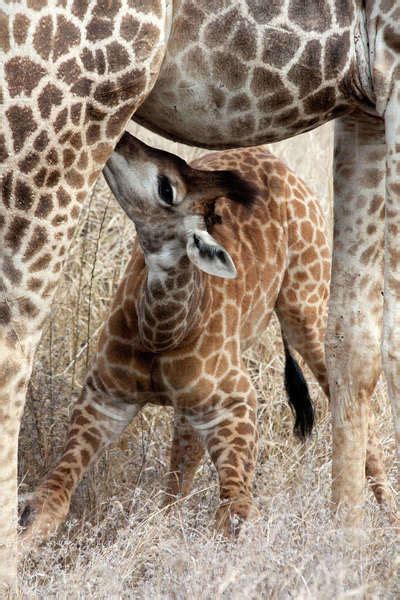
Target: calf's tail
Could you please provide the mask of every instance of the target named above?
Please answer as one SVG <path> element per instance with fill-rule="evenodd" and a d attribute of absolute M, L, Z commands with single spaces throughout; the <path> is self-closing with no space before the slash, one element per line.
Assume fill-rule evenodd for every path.
<path fill-rule="evenodd" d="M 296 436 L 303 440 L 311 434 L 314 424 L 314 411 L 307 383 L 305 379 L 302 371 L 298 363 L 291 353 L 286 339 L 282 335 L 285 354 L 285 359 L 284 382 L 289 404 L 295 417 L 294 432 Z"/>

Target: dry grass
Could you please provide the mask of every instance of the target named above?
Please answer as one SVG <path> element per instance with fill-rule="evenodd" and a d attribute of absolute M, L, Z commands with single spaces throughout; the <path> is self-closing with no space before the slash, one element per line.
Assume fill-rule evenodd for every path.
<path fill-rule="evenodd" d="M 168 449 L 171 432 L 169 411 L 148 407 L 90 471 L 75 496 L 70 518 L 60 535 L 22 565 L 21 592 L 25 598 L 88 598 L 215 599 L 269 598 L 273 599 L 400 598 L 399 556 L 393 533 L 384 523 L 372 499 L 368 499 L 365 535 L 358 550 L 353 550 L 333 527 L 329 512 L 330 476 L 330 426 L 326 403 L 314 382 L 309 378 L 318 409 L 318 428 L 307 445 L 298 444 L 291 434 L 292 418 L 283 393 L 281 347 L 276 324 L 272 324 L 258 348 L 245 358 L 259 392 L 261 441 L 254 493 L 264 518 L 244 531 L 238 543 L 230 545 L 214 535 L 210 525 L 217 502 L 216 476 L 208 462 L 200 471 L 192 498 L 180 504 L 168 515 L 159 510 L 160 491 L 168 460 Z M 90 204 L 84 210 L 38 355 L 21 433 L 20 454 L 20 492 L 32 489 L 47 471 L 62 447 L 74 397 L 79 393 L 102 321 L 130 251 L 134 230 L 100 180 Z M 273 148 L 318 190 L 329 215 L 330 181 L 330 127 Z M 391 416 L 382 385 L 377 392 L 378 424 L 388 457 L 393 455 Z M 201 152 L 160 141 L 160 145 L 191 158 Z M 144 134 L 144 139 L 157 144 L 153 136 Z"/>

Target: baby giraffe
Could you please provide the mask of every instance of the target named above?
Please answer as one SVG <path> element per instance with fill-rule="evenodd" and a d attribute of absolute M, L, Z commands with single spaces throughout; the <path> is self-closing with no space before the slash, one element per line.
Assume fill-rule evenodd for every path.
<path fill-rule="evenodd" d="M 216 517 L 217 527 L 226 534 L 232 533 L 236 524 L 257 514 L 252 499 L 252 481 L 257 453 L 256 393 L 242 359 L 242 352 L 262 336 L 275 309 L 281 325 L 286 357 L 286 388 L 296 416 L 295 430 L 301 437 L 310 432 L 313 422 L 313 410 L 302 373 L 288 350 L 290 345 L 302 355 L 324 390 L 328 393 L 323 345 L 329 288 L 330 255 L 321 208 L 307 188 L 282 162 L 261 147 L 208 154 L 190 166 L 176 156 L 149 147 L 126 133 L 121 139 L 103 172 L 114 194 L 136 226 L 137 236 L 130 260 L 101 334 L 96 354 L 72 418 L 68 439 L 61 459 L 36 492 L 21 517 L 26 537 L 48 537 L 66 517 L 71 497 L 88 466 L 110 442 L 116 438 L 146 403 L 172 405 L 175 411 L 174 432 L 167 497 L 171 499 L 188 494 L 197 468 L 207 448 L 219 476 L 220 502 Z M 379 452 L 375 451 L 370 465 L 378 497 L 386 485 Z"/>

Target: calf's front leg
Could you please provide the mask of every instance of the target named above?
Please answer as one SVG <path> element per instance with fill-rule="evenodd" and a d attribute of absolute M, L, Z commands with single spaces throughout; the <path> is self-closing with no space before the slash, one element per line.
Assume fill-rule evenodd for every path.
<path fill-rule="evenodd" d="M 54 534 L 68 515 L 72 496 L 90 465 L 111 442 L 118 438 L 121 433 L 141 408 L 142 404 L 118 400 L 94 383 L 93 377 L 89 375 L 73 413 L 67 439 L 62 456 L 24 508 L 19 522 L 25 529 L 23 537 L 25 547 L 29 546 L 28 542 L 43 540 Z"/>
<path fill-rule="evenodd" d="M 247 373 L 242 370 L 235 370 L 222 381 L 218 394 L 214 394 L 211 401 L 186 410 L 185 414 L 192 427 L 202 438 L 218 473 L 220 492 L 220 505 L 216 514 L 216 528 L 228 537 L 238 534 L 242 522 L 257 517 L 258 513 L 252 497 L 252 486 L 257 454 L 256 393 Z"/>

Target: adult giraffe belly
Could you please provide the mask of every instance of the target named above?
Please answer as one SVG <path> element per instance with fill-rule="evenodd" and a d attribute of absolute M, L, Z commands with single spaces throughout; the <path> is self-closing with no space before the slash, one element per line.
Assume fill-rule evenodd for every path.
<path fill-rule="evenodd" d="M 156 84 L 152 92 L 135 115 L 135 120 L 150 129 L 180 142 L 212 148 L 251 145 L 275 141 L 309 130 L 351 109 L 353 97 L 359 95 L 358 72 L 356 66 L 355 34 L 359 24 L 359 16 L 352 0 L 310 0 L 306 3 L 302 0 L 263 2 L 252 0 L 228 0 L 217 2 L 198 0 L 195 4 L 188 0 L 182 0 L 175 9 L 171 34 L 165 59 Z"/>

